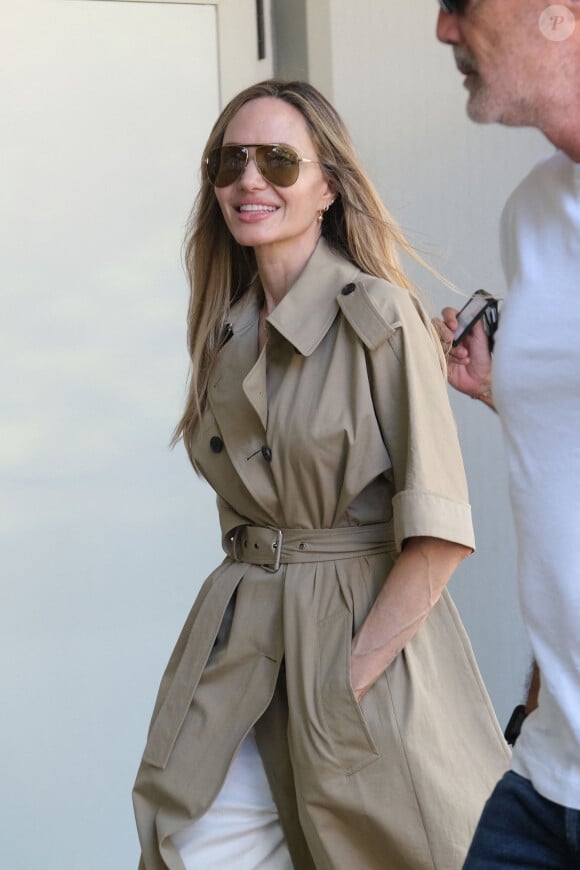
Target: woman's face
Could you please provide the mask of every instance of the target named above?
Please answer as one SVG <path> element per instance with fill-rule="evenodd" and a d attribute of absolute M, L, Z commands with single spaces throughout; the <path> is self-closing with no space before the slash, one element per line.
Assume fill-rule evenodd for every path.
<path fill-rule="evenodd" d="M 249 149 L 248 163 L 241 175 L 227 187 L 215 187 L 215 194 L 230 232 L 240 245 L 254 247 L 258 260 L 270 254 L 278 258 L 308 257 L 314 248 L 320 232 L 319 213 L 335 198 L 318 162 L 300 162 L 297 181 L 289 187 L 276 186 L 263 177 L 255 164 L 255 147 Z M 298 110 L 284 101 L 273 97 L 261 97 L 244 104 L 226 128 L 222 144 L 254 145 L 259 144 L 281 144 L 289 146 L 301 157 L 316 161 L 317 155 L 304 118 Z"/>

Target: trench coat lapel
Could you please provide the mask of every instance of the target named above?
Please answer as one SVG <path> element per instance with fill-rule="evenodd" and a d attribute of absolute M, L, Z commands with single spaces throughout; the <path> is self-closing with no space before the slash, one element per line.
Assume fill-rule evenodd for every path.
<path fill-rule="evenodd" d="M 359 269 L 333 252 L 325 240 L 321 238 L 314 252 L 292 288 L 269 316 L 266 321 L 281 334 L 304 356 L 310 356 L 318 346 L 328 331 L 339 311 L 337 300 L 343 287 L 354 280 L 359 273 Z"/>
<path fill-rule="evenodd" d="M 255 364 L 251 370 L 243 380 L 243 389 L 246 396 L 259 418 L 262 425 L 263 430 L 267 431 L 268 419 L 267 378 L 266 349 L 264 348 Z M 256 334 L 256 345 L 257 343 L 257 332 Z"/>
<path fill-rule="evenodd" d="M 231 337 L 226 340 L 218 356 L 209 386 L 208 397 L 212 410 L 219 422 L 223 420 L 222 414 L 227 414 L 228 429 L 232 422 L 233 414 L 239 404 L 239 411 L 245 415 L 249 414 L 246 403 L 241 400 L 243 391 L 253 408 L 258 420 L 251 420 L 255 428 L 258 421 L 258 428 L 263 434 L 267 426 L 267 403 L 265 387 L 265 365 L 260 365 L 264 353 L 257 360 L 259 308 L 255 294 L 251 291 L 232 311 Z M 251 389 L 247 391 L 246 381 L 251 382 Z"/>
<path fill-rule="evenodd" d="M 270 464 L 264 459 L 263 448 L 267 447 L 267 394 L 265 353 L 257 360 L 259 310 L 255 295 L 251 293 L 232 310 L 232 336 L 226 342 L 219 353 L 211 379 L 208 392 L 208 403 L 217 425 L 229 457 L 239 477 L 256 500 L 273 520 L 278 513 L 279 497 L 277 492 Z"/>
<path fill-rule="evenodd" d="M 256 295 L 251 291 L 232 311 L 232 334 L 218 355 L 208 391 L 208 401 L 229 456 L 241 480 L 274 522 L 280 511 L 280 495 L 277 490 L 271 462 L 265 459 L 263 451 L 275 436 L 268 429 L 267 349 L 257 358 L 259 309 Z M 342 288 L 356 277 L 360 270 L 332 252 L 322 238 L 302 272 L 293 286 L 267 319 L 270 328 L 274 328 L 304 356 L 311 356 L 330 328 L 339 311 L 337 300 Z"/>

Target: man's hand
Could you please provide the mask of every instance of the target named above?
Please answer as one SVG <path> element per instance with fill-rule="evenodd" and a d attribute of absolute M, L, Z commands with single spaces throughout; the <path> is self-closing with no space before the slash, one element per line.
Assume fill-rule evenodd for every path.
<path fill-rule="evenodd" d="M 435 318 L 433 324 L 438 334 L 447 360 L 448 376 L 449 382 L 456 390 L 478 399 L 491 390 L 492 370 L 492 358 L 489 350 L 488 339 L 481 319 L 476 322 L 466 337 L 456 347 L 452 346 L 453 337 L 457 328 L 456 309 L 448 307 L 443 309 L 442 314 L 443 319 Z"/>

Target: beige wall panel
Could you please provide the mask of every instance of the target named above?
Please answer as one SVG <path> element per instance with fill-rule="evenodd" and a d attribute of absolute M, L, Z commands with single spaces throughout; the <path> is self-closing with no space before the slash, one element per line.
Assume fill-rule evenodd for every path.
<path fill-rule="evenodd" d="M 265 44 L 265 58 L 258 59 L 258 40 L 256 14 L 256 0 L 89 0 L 89 2 L 116 2 L 163 3 L 175 5 L 196 5 L 214 8 L 217 16 L 217 32 L 219 59 L 220 98 L 222 106 L 241 89 L 257 81 L 271 77 L 273 69 L 273 51 L 270 0 L 264 0 L 263 5 Z"/>

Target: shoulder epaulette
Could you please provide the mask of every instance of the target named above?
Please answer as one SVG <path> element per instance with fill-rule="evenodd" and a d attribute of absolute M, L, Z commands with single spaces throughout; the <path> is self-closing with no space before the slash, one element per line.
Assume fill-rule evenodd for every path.
<path fill-rule="evenodd" d="M 388 311 L 397 307 L 388 304 L 386 289 L 392 287 L 384 281 L 365 276 L 356 282 L 352 282 L 343 287 L 340 294 L 337 298 L 337 302 L 343 314 L 366 347 L 373 351 L 379 347 L 393 335 L 400 326 L 400 321 L 396 314 L 396 310 Z M 390 314 L 394 316 L 392 320 Z"/>

